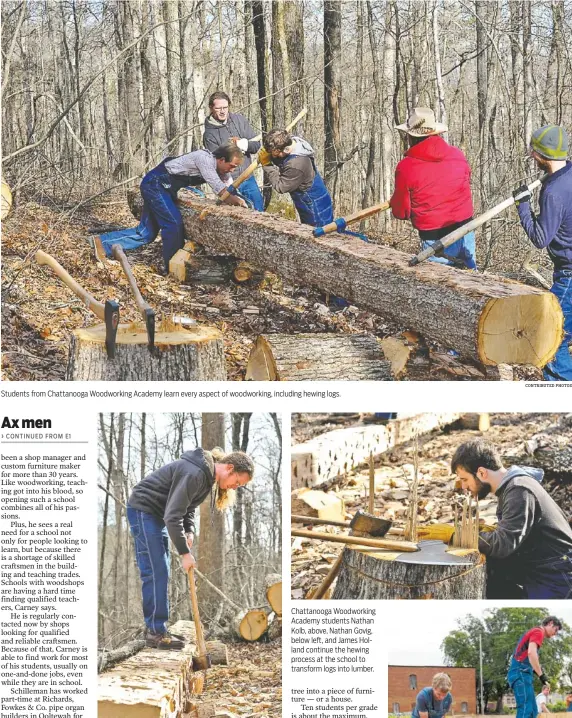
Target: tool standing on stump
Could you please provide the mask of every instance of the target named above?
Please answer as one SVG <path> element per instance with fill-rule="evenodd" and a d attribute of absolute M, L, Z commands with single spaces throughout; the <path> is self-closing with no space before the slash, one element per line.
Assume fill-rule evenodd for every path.
<path fill-rule="evenodd" d="M 550 291 L 558 298 L 564 315 L 564 338 L 554 358 L 544 367 L 544 378 L 548 381 L 572 381 L 572 359 L 568 346 L 572 340 L 572 162 L 567 161 L 568 148 L 568 136 L 563 126 L 547 125 L 533 132 L 530 144 L 530 154 L 540 168 L 548 173 L 544 179 L 539 198 L 540 213 L 535 216 L 530 207 L 531 194 L 530 189 L 524 185 L 518 188 L 513 194 L 522 227 L 535 247 L 541 249 L 546 248 L 554 264 L 553 283 Z"/>
<path fill-rule="evenodd" d="M 128 501 L 127 515 L 135 545 L 135 552 L 142 582 L 143 611 L 146 627 L 146 642 L 149 647 L 178 650 L 185 645 L 182 637 L 170 634 L 166 626 L 169 616 L 168 590 L 169 570 L 169 537 L 178 552 L 183 570 L 187 572 L 195 566 L 195 560 L 191 553 L 195 533 L 194 516 L 195 510 L 211 493 L 211 500 L 218 510 L 225 510 L 231 503 L 232 491 L 247 484 L 253 477 L 254 465 L 250 457 L 242 452 L 224 453 L 221 449 L 205 450 L 185 451 L 179 460 L 166 465 L 151 473 L 135 486 Z M 202 657 L 206 653 L 199 647 Z"/>
<path fill-rule="evenodd" d="M 530 467 L 512 466 L 508 469 L 503 466 L 499 453 L 491 443 L 478 438 L 460 445 L 453 456 L 451 469 L 461 481 L 461 486 L 481 501 L 493 492 L 498 498 L 497 516 L 498 524 L 494 531 L 479 532 L 478 550 L 487 557 L 487 598 L 572 599 L 572 530 L 563 512 L 540 484 L 544 475 L 543 470 Z"/>
<path fill-rule="evenodd" d="M 449 145 L 440 135 L 447 131 L 447 126 L 436 121 L 433 111 L 428 108 L 419 107 L 412 110 L 406 122 L 396 128 L 407 135 L 410 147 L 405 156 L 397 166 L 395 174 L 395 189 L 390 201 L 393 215 L 398 219 L 411 219 L 413 226 L 418 230 L 423 249 L 430 247 L 436 242 L 472 219 L 473 211 L 470 184 L 471 169 L 462 151 Z M 476 269 L 475 244 L 475 232 L 469 232 L 449 247 L 445 255 L 432 257 L 430 261 L 472 269 Z"/>

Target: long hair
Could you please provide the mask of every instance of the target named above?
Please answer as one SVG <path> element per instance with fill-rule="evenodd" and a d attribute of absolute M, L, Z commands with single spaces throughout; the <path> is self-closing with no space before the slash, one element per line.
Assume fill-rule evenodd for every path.
<path fill-rule="evenodd" d="M 219 447 L 215 447 L 210 451 L 216 463 L 231 464 L 235 472 L 240 473 L 247 473 L 252 480 L 254 470 L 254 465 L 252 459 L 244 452 L 238 451 L 227 454 Z M 233 489 L 222 489 L 216 481 L 215 505 L 216 509 L 221 512 L 229 509 L 234 505 L 236 498 L 236 491 Z"/>

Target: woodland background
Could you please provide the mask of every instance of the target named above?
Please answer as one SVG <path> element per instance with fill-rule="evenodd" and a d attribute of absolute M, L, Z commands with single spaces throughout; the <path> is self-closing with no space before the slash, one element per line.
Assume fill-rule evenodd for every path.
<path fill-rule="evenodd" d="M 125 506 L 133 486 L 152 471 L 179 458 L 184 451 L 199 447 L 246 451 L 255 461 L 255 477 L 249 485 L 237 491 L 235 508 L 223 514 L 217 512 L 211 516 L 209 499 L 195 512 L 198 528 L 194 551 L 199 571 L 243 609 L 265 606 L 264 577 L 271 573 L 281 574 L 282 528 L 281 507 L 281 419 L 275 414 L 234 413 L 230 414 L 135 414 L 117 413 L 99 415 L 98 486 L 100 490 L 98 509 L 99 537 L 99 600 L 98 633 L 100 648 L 111 649 L 132 639 L 143 627 L 139 576 L 134 555 L 133 542 L 125 516 Z M 228 633 L 230 617 L 238 612 L 203 581 L 197 579 L 201 618 L 211 637 Z M 186 576 L 181 569 L 178 557 L 171 552 L 170 607 L 172 624 L 180 619 L 190 620 L 191 609 Z"/>
<path fill-rule="evenodd" d="M 22 201 L 33 198 L 69 208 L 111 187 L 131 185 L 164 157 L 200 147 L 207 97 L 218 88 L 231 94 L 234 109 L 247 115 L 256 129 L 283 125 L 307 104 L 309 112 L 299 131 L 314 145 L 339 215 L 390 197 L 394 169 L 405 148 L 394 126 L 405 120 L 409 108 L 420 104 L 434 107 L 438 118 L 449 125 L 448 140 L 464 149 L 473 169 L 473 193 L 478 210 L 493 206 L 524 180 L 538 174 L 526 161 L 527 141 L 534 127 L 551 121 L 572 127 L 572 59 L 571 55 L 572 3 L 568 0 L 357 0 L 352 2 L 303 0 L 280 1 L 132 0 L 6 0 L 2 3 L 3 51 L 2 106 L 4 174 Z M 513 212 L 504 214 L 484 228 L 479 244 L 479 266 L 496 271 L 517 271 L 533 254 Z M 410 228 L 384 214 L 374 222 L 384 241 L 398 246 L 411 236 Z"/>

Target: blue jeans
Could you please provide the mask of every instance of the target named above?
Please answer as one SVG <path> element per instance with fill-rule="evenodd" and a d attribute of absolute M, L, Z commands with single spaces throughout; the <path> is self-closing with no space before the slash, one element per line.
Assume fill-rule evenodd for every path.
<path fill-rule="evenodd" d="M 538 712 L 533 682 L 533 673 L 530 665 L 521 668 L 515 665 L 517 663 L 513 657 L 507 677 L 507 680 L 514 693 L 515 699 L 517 706 L 516 718 L 536 718 Z"/>
<path fill-rule="evenodd" d="M 563 270 L 554 274 L 553 285 L 550 290 L 558 299 L 564 315 L 564 338 L 552 361 L 547 364 L 544 369 L 544 377 L 546 381 L 554 382 L 563 381 L 572 381 L 572 359 L 568 346 L 572 339 L 572 271 L 568 270 Z"/>
<path fill-rule="evenodd" d="M 476 269 L 475 237 L 475 233 L 471 231 L 448 247 L 443 252 L 451 257 L 457 258 L 463 262 L 468 269 Z M 444 257 L 438 257 L 434 255 L 428 259 L 430 261 L 447 265 L 453 266 L 453 263 Z M 422 249 L 424 250 L 433 246 L 434 241 L 422 241 Z"/>
<path fill-rule="evenodd" d="M 127 506 L 127 516 L 134 541 L 136 558 L 142 583 L 142 601 L 145 624 L 150 631 L 157 633 L 164 633 L 169 615 L 168 586 L 169 576 L 169 542 L 167 530 L 163 521 L 148 513 Z"/>
<path fill-rule="evenodd" d="M 263 197 L 253 174 L 248 179 L 241 183 L 238 188 L 238 192 L 251 202 L 253 205 L 254 210 L 261 212 L 264 211 L 264 206 Z"/>

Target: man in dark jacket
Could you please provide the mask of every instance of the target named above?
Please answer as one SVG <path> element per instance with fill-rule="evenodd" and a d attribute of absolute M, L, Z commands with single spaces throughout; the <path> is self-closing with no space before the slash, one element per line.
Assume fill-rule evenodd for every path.
<path fill-rule="evenodd" d="M 289 193 L 298 212 L 301 222 L 318 228 L 333 221 L 333 210 L 332 199 L 324 182 L 317 169 L 313 149 L 309 143 L 301 138 L 290 135 L 285 129 L 271 129 L 264 138 L 264 147 L 259 154 L 259 160 L 262 165 L 265 178 L 277 193 Z"/>
<path fill-rule="evenodd" d="M 540 168 L 549 176 L 544 180 L 539 199 L 539 216 L 533 214 L 530 204 L 531 194 L 527 186 L 522 186 L 513 193 L 522 227 L 536 248 L 546 248 L 554 266 L 552 293 L 558 298 L 564 315 L 564 338 L 553 360 L 546 365 L 543 375 L 547 381 L 572 381 L 572 359 L 569 348 L 572 338 L 572 162 L 567 161 L 568 147 L 568 136 L 563 126 L 547 125 L 533 132 L 530 145 L 530 154 Z"/>
<path fill-rule="evenodd" d="M 206 149 L 213 151 L 218 147 L 230 141 L 234 142 L 245 155 L 243 163 L 231 174 L 234 180 L 252 164 L 252 156 L 258 152 L 261 146 L 260 141 L 252 141 L 256 134 L 246 118 L 242 114 L 230 112 L 231 100 L 225 92 L 217 91 L 210 96 L 209 101 L 210 114 L 205 120 L 205 129 L 203 137 L 203 143 Z M 240 184 L 239 193 L 252 202 L 254 209 L 262 212 L 264 208 L 263 198 L 254 176 L 254 174 Z"/>
<path fill-rule="evenodd" d="M 496 530 L 479 534 L 479 551 L 487 556 L 487 598 L 572 599 L 572 530 L 563 512 L 540 484 L 544 471 L 535 468 L 519 466 L 504 468 L 499 454 L 492 444 L 480 438 L 460 445 L 453 456 L 451 468 L 461 481 L 462 488 L 481 500 L 493 492 L 498 499 Z"/>
<path fill-rule="evenodd" d="M 419 107 L 412 110 L 406 122 L 396 128 L 407 134 L 410 147 L 405 156 L 397 165 L 395 176 L 395 187 L 390 202 L 393 215 L 399 219 L 411 219 L 413 226 L 418 230 L 423 249 L 430 247 L 436 242 L 472 219 L 473 211 L 470 184 L 470 168 L 462 151 L 449 145 L 440 135 L 448 130 L 444 124 L 436 122 L 433 111 L 428 108 Z M 444 256 L 432 256 L 430 261 L 476 269 L 475 244 L 475 232 L 470 232 L 446 249 Z"/>
<path fill-rule="evenodd" d="M 536 673 L 543 686 L 549 686 L 549 680 L 543 671 L 539 659 L 539 650 L 545 640 L 553 638 L 563 628 L 560 620 L 554 616 L 547 616 L 540 625 L 525 632 L 519 640 L 512 656 L 507 677 L 508 682 L 514 694 L 517 706 L 516 718 L 536 718 L 538 711 L 535 695 L 533 678 Z"/>
<path fill-rule="evenodd" d="M 208 451 L 198 449 L 184 452 L 180 459 L 153 472 L 135 486 L 128 501 L 127 516 L 134 540 L 136 557 L 142 582 L 143 611 L 146 627 L 146 642 L 148 646 L 163 649 L 181 649 L 185 643 L 183 639 L 168 632 L 166 626 L 169 616 L 168 590 L 169 568 L 169 537 L 178 553 L 185 573 L 196 564 L 191 552 L 195 531 L 195 510 L 210 494 L 215 486 L 217 507 L 222 510 L 228 498 L 228 492 L 248 483 L 252 478 L 254 466 L 249 456 L 242 452 L 234 452 L 226 455 L 219 448 Z"/>

